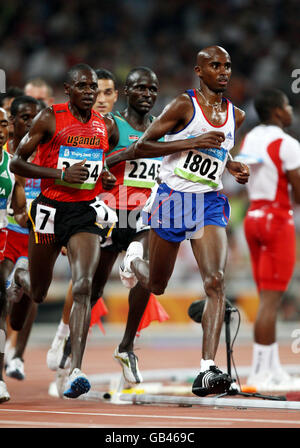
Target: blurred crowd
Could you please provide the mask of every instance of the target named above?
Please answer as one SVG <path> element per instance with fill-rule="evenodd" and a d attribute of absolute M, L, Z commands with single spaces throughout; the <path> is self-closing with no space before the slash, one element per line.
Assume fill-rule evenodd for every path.
<path fill-rule="evenodd" d="M 0 5 L 0 68 L 5 70 L 7 87 L 12 86 L 23 87 L 30 78 L 41 77 L 51 85 L 55 102 L 65 101 L 63 83 L 67 70 L 76 63 L 85 62 L 96 68 L 104 67 L 116 74 L 120 95 L 116 108 L 123 108 L 122 86 L 129 70 L 136 66 L 148 66 L 157 73 L 160 84 L 160 92 L 153 112 L 157 115 L 174 96 L 188 88 L 197 87 L 198 82 L 193 70 L 197 53 L 201 48 L 211 45 L 222 45 L 232 57 L 233 71 L 230 86 L 226 94 L 236 105 L 246 111 L 246 120 L 239 135 L 236 150 L 244 133 L 256 124 L 257 119 L 253 107 L 252 100 L 258 89 L 268 86 L 280 88 L 287 94 L 294 108 L 295 121 L 289 132 L 300 140 L 300 94 L 292 91 L 293 78 L 291 73 L 300 66 L 299 39 L 299 0 L 225 0 L 218 2 L 207 0 L 174 0 L 170 1 L 150 0 L 69 1 L 49 0 L 45 3 L 38 0 L 11 0 Z M 248 280 L 253 288 L 248 252 L 243 232 L 243 219 L 247 206 L 247 196 L 244 188 L 225 175 L 224 188 L 230 199 L 232 208 L 231 224 L 228 230 L 230 238 L 229 273 L 232 290 L 239 278 Z M 193 280 L 194 267 L 189 263 L 189 252 L 184 244 L 175 272 L 177 278 Z M 295 287 L 292 293 L 295 299 L 295 314 L 300 308 L 300 301 Z M 300 211 L 298 206 L 295 213 L 297 231 L 300 236 Z M 294 278 L 300 275 L 298 263 Z"/>

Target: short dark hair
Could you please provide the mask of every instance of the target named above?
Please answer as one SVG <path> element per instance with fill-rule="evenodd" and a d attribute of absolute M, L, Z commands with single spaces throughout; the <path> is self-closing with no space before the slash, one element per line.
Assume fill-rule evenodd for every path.
<path fill-rule="evenodd" d="M 271 88 L 267 89 L 263 89 L 256 97 L 254 101 L 254 106 L 257 113 L 259 117 L 260 121 L 265 122 L 270 118 L 272 110 L 276 108 L 283 108 L 285 93 L 279 89 Z"/>
<path fill-rule="evenodd" d="M 128 73 L 128 74 L 126 78 L 125 85 L 126 86 L 131 83 L 131 81 L 132 75 L 136 73 L 137 72 L 141 73 L 148 74 L 152 75 L 153 73 L 156 77 L 156 75 L 153 71 L 153 70 L 148 67 L 144 66 L 139 66 L 134 68 Z"/>
<path fill-rule="evenodd" d="M 30 84 L 35 87 L 45 87 L 47 88 L 49 97 L 53 95 L 53 89 L 48 83 L 45 79 L 38 77 L 37 78 L 33 78 L 28 80 L 26 83 L 24 88 L 25 88 Z"/>
<path fill-rule="evenodd" d="M 65 81 L 67 84 L 71 84 L 74 80 L 74 75 L 79 71 L 90 71 L 95 72 L 95 71 L 92 67 L 87 64 L 83 63 L 78 63 L 70 68 L 67 73 Z"/>
<path fill-rule="evenodd" d="M 24 95 L 24 90 L 16 86 L 10 86 L 5 93 L 1 94 L 0 99 L 0 107 L 4 106 L 3 105 L 5 97 L 6 98 L 16 98 L 20 96 Z"/>
<path fill-rule="evenodd" d="M 103 68 L 98 68 L 100 69 L 96 69 L 95 71 L 98 79 L 108 79 L 112 80 L 114 84 L 114 88 L 116 89 L 117 82 L 116 77 L 113 73 L 108 70 Z"/>
<path fill-rule="evenodd" d="M 12 116 L 14 117 L 17 115 L 18 111 L 20 105 L 25 104 L 34 104 L 38 106 L 40 105 L 39 100 L 36 99 L 30 96 L 23 95 L 16 98 L 12 102 L 10 111 Z"/>

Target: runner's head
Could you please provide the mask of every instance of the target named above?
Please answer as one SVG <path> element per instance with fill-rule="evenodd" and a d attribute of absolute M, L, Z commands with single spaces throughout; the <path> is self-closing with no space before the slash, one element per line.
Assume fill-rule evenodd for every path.
<path fill-rule="evenodd" d="M 1 107 L 0 110 L 0 146 L 1 150 L 2 148 L 5 144 L 8 138 L 9 129 L 8 127 L 9 123 L 7 113 L 5 109 Z"/>
<path fill-rule="evenodd" d="M 118 98 L 118 91 L 116 88 L 116 79 L 113 73 L 105 69 L 102 68 L 95 70 L 98 78 L 98 84 L 99 92 L 95 103 L 93 109 L 98 112 L 102 114 L 106 114 L 112 111 L 115 104 Z"/>
<path fill-rule="evenodd" d="M 226 90 L 231 74 L 231 59 L 227 51 L 223 48 L 219 46 L 211 46 L 201 50 L 197 56 L 197 64 L 195 68 L 195 72 L 200 79 L 200 83 L 204 84 L 212 91 L 216 93 L 222 93 Z"/>
<path fill-rule="evenodd" d="M 89 65 L 85 64 L 78 64 L 72 67 L 71 67 L 67 74 L 65 84 L 64 82 L 65 92 L 68 97 L 69 95 L 70 103 L 79 110 L 84 111 L 88 111 L 92 109 L 97 97 L 99 89 L 98 90 L 97 76 L 95 72 Z"/>
<path fill-rule="evenodd" d="M 159 85 L 158 80 L 156 74 L 152 70 L 147 67 L 137 67 L 132 69 L 127 76 L 125 84 L 124 92 L 127 98 L 128 107 L 130 107 L 140 114 L 146 114 L 151 110 L 155 103 L 157 97 Z"/>
<path fill-rule="evenodd" d="M 41 106 L 38 100 L 30 96 L 24 96 L 26 95 L 15 98 L 11 106 L 11 119 L 13 126 L 14 130 L 14 134 L 13 134 L 15 138 L 22 139 L 29 130 L 31 125 L 34 118 L 41 110 Z"/>
<path fill-rule="evenodd" d="M 0 107 L 1 107 L 7 111 L 9 117 L 10 114 L 10 108 L 13 101 L 16 97 L 24 95 L 24 94 L 23 90 L 18 87 L 12 86 L 8 88 L 6 92 L 0 95 Z"/>
<path fill-rule="evenodd" d="M 35 78 L 30 80 L 26 83 L 24 87 L 24 91 L 25 95 L 31 96 L 36 99 L 44 101 L 44 103 L 48 106 L 52 106 L 54 102 L 53 91 L 52 87 L 44 80 L 41 78 Z"/>
<path fill-rule="evenodd" d="M 261 91 L 256 97 L 254 101 L 254 105 L 259 118 L 262 123 L 273 123 L 278 125 L 284 127 L 290 126 L 293 118 L 293 110 L 286 95 L 281 90 L 273 88 L 269 88 Z"/>

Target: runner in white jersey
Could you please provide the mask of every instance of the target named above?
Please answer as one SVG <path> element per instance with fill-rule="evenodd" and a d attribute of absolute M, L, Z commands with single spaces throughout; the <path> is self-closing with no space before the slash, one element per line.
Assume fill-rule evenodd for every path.
<path fill-rule="evenodd" d="M 250 205 L 244 223 L 245 233 L 250 252 L 254 279 L 256 284 L 259 296 L 259 306 L 254 327 L 254 340 L 252 364 L 247 383 L 259 390 L 273 390 L 283 386 L 284 390 L 296 388 L 296 382 L 281 366 L 276 335 L 276 321 L 278 309 L 280 302 L 292 276 L 296 259 L 296 252 L 295 229 L 290 194 L 293 190 L 295 200 L 300 201 L 300 146 L 298 141 L 282 130 L 291 124 L 292 118 L 292 109 L 286 96 L 282 91 L 275 89 L 267 89 L 259 93 L 255 100 L 255 107 L 261 123 L 250 131 L 246 136 L 242 144 L 239 160 L 244 160 L 250 165 L 251 175 L 247 188 L 250 201 Z"/>
<path fill-rule="evenodd" d="M 125 151 L 107 160 L 109 166 L 123 160 L 150 157 L 164 156 L 160 177 L 162 182 L 156 186 L 148 205 L 144 222 L 151 224 L 149 255 L 149 288 L 155 294 L 163 294 L 173 271 L 180 243 L 187 238 L 191 239 L 191 245 L 202 277 L 207 298 L 202 320 L 203 334 L 202 356 L 199 374 L 194 382 L 192 390 L 198 396 L 224 392 L 228 390 L 232 382 L 231 378 L 217 368 L 214 361 L 218 346 L 225 308 L 224 273 L 227 255 L 227 239 L 225 227 L 228 221 L 230 208 L 226 197 L 220 192 L 222 188 L 221 177 L 226 166 L 239 183 L 247 182 L 249 173 L 247 166 L 239 162 L 228 161 L 229 151 L 233 147 L 235 130 L 242 124 L 245 114 L 223 98 L 231 73 L 231 62 L 229 54 L 222 47 L 214 46 L 204 49 L 198 53 L 195 71 L 200 80 L 200 89 L 181 94 L 167 106 L 160 116 L 155 120 L 140 139 Z M 164 143 L 158 140 L 165 135 Z M 134 260 L 130 264 L 134 270 Z"/>

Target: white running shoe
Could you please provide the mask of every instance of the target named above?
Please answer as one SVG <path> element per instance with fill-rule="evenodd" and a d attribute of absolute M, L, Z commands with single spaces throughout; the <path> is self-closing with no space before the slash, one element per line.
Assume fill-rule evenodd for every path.
<path fill-rule="evenodd" d="M 7 387 L 4 381 L 2 380 L 0 380 L 0 403 L 2 403 L 10 400 L 10 396 L 8 392 Z"/>
<path fill-rule="evenodd" d="M 64 349 L 69 337 L 70 336 L 67 336 L 63 338 L 60 337 L 56 334 L 54 338 L 50 349 L 48 350 L 47 355 L 47 365 L 50 370 L 56 371 L 59 367 L 63 357 L 64 353 Z M 65 363 L 64 368 L 68 368 L 70 365 L 70 357 L 68 356 Z"/>
<path fill-rule="evenodd" d="M 136 258 L 143 259 L 143 247 L 140 242 L 134 241 L 128 247 L 126 253 L 122 262 L 119 268 L 119 272 L 121 280 L 125 287 L 129 289 L 133 288 L 136 285 L 138 281 L 134 273 L 132 272 L 130 264 Z"/>
<path fill-rule="evenodd" d="M 56 376 L 55 383 L 58 395 L 62 399 L 64 395 L 64 391 L 66 390 L 68 380 L 69 370 L 70 369 L 66 369 L 58 368 L 56 372 Z"/>
<path fill-rule="evenodd" d="M 87 393 L 90 389 L 91 385 L 87 377 L 79 368 L 75 368 L 72 372 L 70 376 L 68 378 L 67 387 L 68 388 L 64 391 L 63 396 L 69 398 L 76 398 L 83 394 Z"/>
<path fill-rule="evenodd" d="M 8 338 L 5 344 L 4 362 L 5 370 L 7 366 L 12 359 L 15 353 L 15 347 L 12 347 L 11 344 L 11 340 L 9 339 Z"/>
<path fill-rule="evenodd" d="M 5 371 L 7 376 L 13 378 L 20 380 L 24 380 L 25 379 L 24 366 L 24 361 L 20 358 L 13 358 L 8 364 Z"/>
<path fill-rule="evenodd" d="M 134 352 L 119 352 L 118 346 L 114 351 L 113 359 L 119 363 L 122 368 L 125 381 L 132 384 L 138 384 L 144 381 L 138 367 L 138 359 Z"/>
<path fill-rule="evenodd" d="M 271 372 L 266 372 L 259 375 L 254 375 L 250 376 L 247 380 L 247 384 L 255 387 L 257 391 L 266 391 L 264 392 L 273 391 L 287 391 L 300 390 L 300 378 L 297 378 L 290 375 L 282 368 Z"/>

